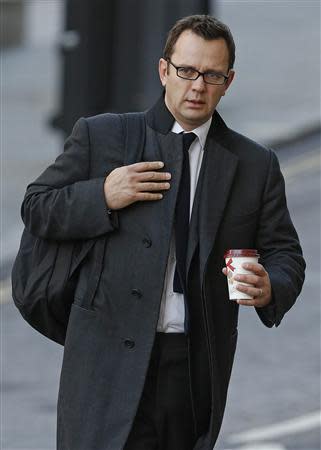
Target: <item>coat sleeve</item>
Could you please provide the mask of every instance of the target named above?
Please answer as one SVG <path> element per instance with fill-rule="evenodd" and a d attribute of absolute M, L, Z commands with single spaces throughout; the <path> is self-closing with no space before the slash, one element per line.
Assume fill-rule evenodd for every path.
<path fill-rule="evenodd" d="M 263 308 L 256 308 L 257 313 L 264 324 L 270 328 L 274 325 L 278 326 L 284 315 L 293 305 L 301 290 L 304 279 L 305 262 L 303 258 L 302 252 L 297 233 L 291 220 L 286 201 L 284 179 L 282 175 L 277 157 L 273 151 L 270 151 L 270 164 L 263 197 L 263 205 L 261 211 L 258 231 L 257 236 L 257 247 L 261 255 L 260 261 L 267 271 L 270 278 L 272 289 L 272 303 Z"/>
<path fill-rule="evenodd" d="M 58 156 L 55 162 L 51 165 L 31 184 L 27 188 L 21 209 L 22 218 L 27 229 L 34 235 L 43 238 L 58 240 L 91 239 L 112 231 L 118 227 L 117 212 L 109 212 L 104 195 L 104 184 L 105 178 L 99 178 L 89 179 L 90 173 L 90 144 L 87 120 L 81 117 L 76 123 L 70 136 L 66 141 L 64 152 Z"/>

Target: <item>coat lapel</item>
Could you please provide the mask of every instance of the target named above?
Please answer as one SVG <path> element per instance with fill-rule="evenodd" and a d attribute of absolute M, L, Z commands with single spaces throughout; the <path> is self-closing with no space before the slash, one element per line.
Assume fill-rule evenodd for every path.
<path fill-rule="evenodd" d="M 194 199 L 191 217 L 189 227 L 189 233 L 187 254 L 186 263 L 186 273 L 187 279 L 192 259 L 198 244 L 199 240 L 199 206 L 201 202 L 202 192 L 202 181 L 204 177 L 204 173 L 206 164 L 206 155 L 204 154 L 196 189 Z"/>
<path fill-rule="evenodd" d="M 190 226 L 189 246 L 187 256 L 187 274 L 189 269 L 194 252 L 198 243 L 200 254 L 200 272 L 201 280 L 203 279 L 206 263 L 214 244 L 218 228 L 220 224 L 229 195 L 238 162 L 238 158 L 218 142 L 215 138 L 215 133 L 211 133 L 208 137 L 204 153 L 201 171 L 194 201 L 193 210 Z"/>
<path fill-rule="evenodd" d="M 170 185 L 170 189 L 164 193 L 164 197 L 161 201 L 162 211 L 162 218 L 160 221 L 161 224 L 166 224 L 170 223 L 172 229 L 173 224 L 175 208 L 179 185 L 181 174 L 183 157 L 182 140 L 182 136 L 181 136 L 171 132 L 165 135 L 159 133 L 157 137 L 160 154 L 160 160 L 164 162 L 164 167 L 162 171 L 171 173 Z"/>

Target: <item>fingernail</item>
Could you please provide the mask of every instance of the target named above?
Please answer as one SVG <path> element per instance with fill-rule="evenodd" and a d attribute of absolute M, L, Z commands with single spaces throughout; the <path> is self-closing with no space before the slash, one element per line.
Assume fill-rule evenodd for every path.
<path fill-rule="evenodd" d="M 159 162 L 158 166 L 161 168 L 164 167 L 164 163 L 163 162 Z"/>

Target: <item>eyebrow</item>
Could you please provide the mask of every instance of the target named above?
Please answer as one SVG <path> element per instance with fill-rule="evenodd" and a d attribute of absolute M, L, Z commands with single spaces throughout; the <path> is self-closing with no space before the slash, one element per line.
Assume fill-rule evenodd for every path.
<path fill-rule="evenodd" d="M 222 70 L 208 69 L 203 72 L 204 73 L 214 73 L 222 75 L 225 75 L 224 71 Z M 186 64 L 178 64 L 177 67 L 181 67 L 193 69 L 199 71 L 194 66 Z"/>

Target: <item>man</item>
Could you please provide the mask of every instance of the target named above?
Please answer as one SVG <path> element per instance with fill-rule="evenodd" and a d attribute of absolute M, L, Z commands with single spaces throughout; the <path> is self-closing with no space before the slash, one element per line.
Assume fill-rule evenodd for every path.
<path fill-rule="evenodd" d="M 213 448 L 221 425 L 236 345 L 239 305 L 254 306 L 261 320 L 268 328 L 279 324 L 298 296 L 304 279 L 304 262 L 298 239 L 287 210 L 283 179 L 274 153 L 228 128 L 215 109 L 233 81 L 235 50 L 233 38 L 227 26 L 210 16 L 197 15 L 180 19 L 170 31 L 158 70 L 165 95 L 145 114 L 146 130 L 142 162 L 123 166 L 123 135 L 121 127 L 109 127 L 108 114 L 78 121 L 62 155 L 28 188 L 22 210 L 25 224 L 34 235 L 57 240 L 90 239 L 109 235 L 101 275 L 94 272 L 95 253 L 90 254 L 82 268 L 68 325 L 58 403 L 58 450 L 209 450 Z M 247 265 L 251 274 L 240 276 L 240 298 L 237 302 L 229 300 L 223 254 L 230 248 L 256 248 L 260 254 L 260 263 Z M 95 297 L 88 305 L 85 286 L 93 275 L 100 277 Z M 250 294 L 253 300 L 242 299 L 243 293 Z"/>

